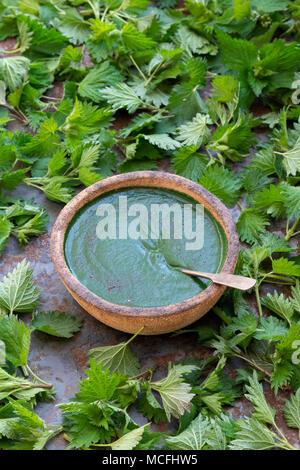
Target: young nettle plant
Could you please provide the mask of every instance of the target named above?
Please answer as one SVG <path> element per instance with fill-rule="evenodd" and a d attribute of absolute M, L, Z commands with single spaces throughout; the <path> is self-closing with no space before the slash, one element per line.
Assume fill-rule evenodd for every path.
<path fill-rule="evenodd" d="M 36 204 L 30 200 L 16 198 L 0 195 L 0 256 L 4 249 L 8 240 L 11 235 L 18 239 L 19 244 L 23 246 L 28 243 L 31 237 L 34 237 L 46 232 L 46 226 L 48 222 L 48 217 L 44 208 Z"/>
<path fill-rule="evenodd" d="M 0 449 L 42 449 L 50 439 L 62 431 L 62 427 L 48 425 L 33 411 L 37 401 L 47 401 L 54 398 L 55 392 L 52 384 L 39 377 L 36 371 L 31 369 L 28 358 L 31 341 L 31 334 L 36 330 L 58 337 L 69 338 L 80 328 L 81 320 L 63 312 L 35 312 L 39 304 L 38 300 L 40 294 L 33 281 L 32 269 L 27 261 L 23 260 L 13 271 L 7 274 L 0 283 L 0 306 L 1 310 L 0 317 Z M 18 319 L 17 314 L 27 314 L 33 312 L 31 323 L 28 327 L 23 321 Z"/>
<path fill-rule="evenodd" d="M 272 234 L 267 234 L 261 238 L 261 244 L 254 245 L 251 249 L 242 251 L 240 257 L 240 269 L 243 274 L 253 277 L 258 280 L 254 288 L 255 291 L 259 315 L 262 316 L 261 300 L 260 299 L 259 289 L 262 283 L 265 282 L 282 285 L 294 285 L 300 275 L 300 265 L 295 261 L 282 256 L 275 258 L 276 253 L 287 253 L 295 251 L 283 240 Z"/>

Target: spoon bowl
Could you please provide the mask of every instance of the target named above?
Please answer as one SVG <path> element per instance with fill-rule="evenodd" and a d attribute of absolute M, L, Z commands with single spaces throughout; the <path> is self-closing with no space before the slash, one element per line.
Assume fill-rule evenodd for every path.
<path fill-rule="evenodd" d="M 256 283 L 256 279 L 244 276 L 225 273 L 221 272 L 222 273 L 207 273 L 189 270 L 185 269 L 181 269 L 181 273 L 182 272 L 191 276 L 195 276 L 200 277 L 211 280 L 212 282 L 229 287 L 244 291 L 251 289 Z"/>

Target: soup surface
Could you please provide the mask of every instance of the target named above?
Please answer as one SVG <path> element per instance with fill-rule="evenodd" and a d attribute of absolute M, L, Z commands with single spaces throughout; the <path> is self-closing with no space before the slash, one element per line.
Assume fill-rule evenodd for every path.
<path fill-rule="evenodd" d="M 65 239 L 65 257 L 69 268 L 76 278 L 91 291 L 100 297 L 114 304 L 132 307 L 153 307 L 174 304 L 197 295 L 206 288 L 210 281 L 185 275 L 179 271 L 179 267 L 206 272 L 215 272 L 220 271 L 225 260 L 227 249 L 227 242 L 225 234 L 221 226 L 205 209 L 199 217 L 196 201 L 180 193 L 162 189 L 141 187 L 125 189 L 104 194 L 86 205 L 78 212 L 69 225 Z M 176 205 L 176 211 L 166 211 L 163 215 L 159 212 L 159 220 L 154 218 L 158 208 L 162 203 L 169 207 Z M 144 208 L 142 212 L 137 210 L 136 204 L 140 204 Z M 199 230 L 203 231 L 204 236 L 202 245 Z M 189 212 L 190 218 L 184 212 L 186 207 Z M 127 212 L 124 205 L 126 199 Z"/>

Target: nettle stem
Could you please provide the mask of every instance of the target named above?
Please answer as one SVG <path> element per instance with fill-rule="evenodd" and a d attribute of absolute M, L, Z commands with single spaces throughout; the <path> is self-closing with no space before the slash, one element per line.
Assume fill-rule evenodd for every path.
<path fill-rule="evenodd" d="M 139 73 L 144 80 L 146 81 L 147 79 L 146 77 L 136 62 L 131 54 L 129 56 L 132 62 Z"/>
<path fill-rule="evenodd" d="M 145 370 L 135 376 L 131 377 L 130 376 L 130 380 L 139 379 L 139 378 L 145 376 L 143 375 L 149 374 L 149 379 L 147 380 L 151 381 L 154 372 L 158 367 L 158 365 L 156 365 L 151 368 Z"/>
<path fill-rule="evenodd" d="M 142 326 L 125 344 L 127 345 L 131 342 L 142 332 L 145 327 L 146 326 Z"/>
<path fill-rule="evenodd" d="M 272 374 L 267 371 L 259 366 L 253 361 L 248 357 L 240 353 L 235 353 L 234 355 L 239 358 L 243 360 L 249 364 L 256 369 L 263 373 L 268 377 L 271 378 Z M 266 380 L 266 381 L 270 382 L 267 380 Z"/>
<path fill-rule="evenodd" d="M 286 233 L 285 240 L 287 240 L 287 241 L 292 237 L 300 233 L 299 231 L 297 232 L 295 232 L 295 230 L 300 221 L 300 218 L 297 218 L 291 228 L 289 228 L 289 219 L 287 220 Z"/>
<path fill-rule="evenodd" d="M 273 425 L 280 437 L 278 435 L 278 440 L 282 443 L 277 446 L 279 447 L 286 450 L 297 450 L 295 447 L 290 444 L 283 433 L 277 425 L 275 421 L 275 419 Z"/>
<path fill-rule="evenodd" d="M 29 375 L 28 370 L 27 372 L 26 366 L 21 366 L 22 372 L 25 378 L 27 378 Z"/>
<path fill-rule="evenodd" d="M 258 283 L 256 283 L 254 288 L 255 292 L 256 299 L 257 303 L 258 311 L 261 318 L 263 315 L 261 303 L 259 292 L 259 287 Z"/>
<path fill-rule="evenodd" d="M 43 388 L 47 388 L 50 389 L 54 386 L 52 384 L 43 380 L 35 374 L 35 372 L 30 368 L 28 364 L 26 366 L 27 371 L 32 375 L 35 380 L 41 384 L 43 384 Z M 36 384 L 35 385 L 36 387 Z"/>

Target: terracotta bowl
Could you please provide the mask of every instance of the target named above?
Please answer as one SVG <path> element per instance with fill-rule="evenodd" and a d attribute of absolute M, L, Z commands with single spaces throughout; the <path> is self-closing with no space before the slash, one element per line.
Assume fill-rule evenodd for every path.
<path fill-rule="evenodd" d="M 141 186 L 146 187 L 164 188 L 184 193 L 203 205 L 208 210 L 224 229 L 228 242 L 227 256 L 223 265 L 222 271 L 228 273 L 234 272 L 239 250 L 239 243 L 235 225 L 229 211 L 221 201 L 201 186 L 185 178 L 164 172 L 141 171 L 113 176 L 98 182 L 83 190 L 66 205 L 60 213 L 54 225 L 51 237 L 51 256 L 56 269 L 65 286 L 77 302 L 88 312 L 102 322 L 116 329 L 130 333 L 134 333 L 144 326 L 142 334 L 151 335 L 167 333 L 184 327 L 199 319 L 210 310 L 222 295 L 226 288 L 223 286 L 211 283 L 206 289 L 196 296 L 175 304 L 159 307 L 141 308 L 121 306 L 109 302 L 99 297 L 84 286 L 71 272 L 66 263 L 64 253 L 64 241 L 67 227 L 79 209 L 95 198 L 110 191 L 124 188 Z"/>

